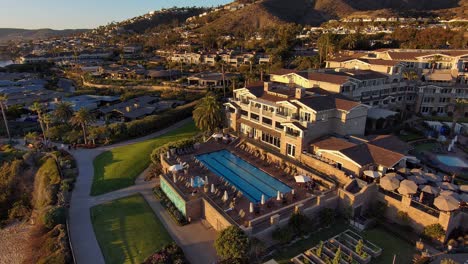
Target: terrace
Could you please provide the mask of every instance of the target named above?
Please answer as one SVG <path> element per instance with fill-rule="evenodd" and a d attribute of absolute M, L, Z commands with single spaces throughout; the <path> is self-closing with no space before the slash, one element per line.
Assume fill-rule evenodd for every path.
<path fill-rule="evenodd" d="M 161 176 L 168 182 L 187 203 L 203 197 L 216 208 L 223 217 L 240 226 L 251 227 L 253 233 L 259 232 L 270 226 L 272 217 L 280 221 L 288 218 L 298 207 L 307 208 L 318 204 L 317 196 L 321 196 L 329 191 L 329 185 L 323 183 L 325 180 L 310 172 L 275 159 L 272 154 L 255 148 L 232 137 L 220 135 L 217 139 L 213 138 L 204 143 L 179 149 L 173 149 L 160 156 L 165 174 Z M 297 183 L 295 178 L 299 173 L 305 177 Z M 192 213 L 188 213 L 187 217 L 193 217 Z"/>

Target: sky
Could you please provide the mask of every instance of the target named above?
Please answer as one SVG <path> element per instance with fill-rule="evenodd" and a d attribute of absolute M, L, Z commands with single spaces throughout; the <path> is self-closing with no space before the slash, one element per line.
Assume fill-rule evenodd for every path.
<path fill-rule="evenodd" d="M 215 6 L 232 2 L 232 0 L 0 0 L 0 28 L 15 28 L 36 29 L 41 28 L 64 29 L 87 28 L 94 28 L 101 25 L 105 25 L 113 21 L 120 21 L 147 13 L 158 9 L 176 6 L 182 7 L 187 6 Z"/>

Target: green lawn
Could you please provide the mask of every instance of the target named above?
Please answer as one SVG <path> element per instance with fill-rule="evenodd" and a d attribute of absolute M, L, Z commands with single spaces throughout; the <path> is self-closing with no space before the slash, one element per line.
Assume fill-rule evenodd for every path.
<path fill-rule="evenodd" d="M 192 137 L 198 132 L 193 122 L 192 122 L 180 128 L 156 138 L 125 146 L 116 148 L 110 151 L 105 152 L 99 155 L 94 161 L 94 177 L 90 195 L 94 196 L 117 190 L 133 185 L 135 180 L 150 164 L 150 155 L 154 148 L 161 146 L 170 142 Z"/>
<path fill-rule="evenodd" d="M 398 255 L 396 263 L 403 263 L 401 264 L 411 263 L 412 255 L 414 252 L 414 245 L 410 245 L 405 241 L 389 233 L 381 228 L 377 227 L 361 233 L 355 230 L 354 231 L 383 249 L 382 255 L 378 259 L 374 259 L 371 263 L 382 264 L 392 263 L 394 254 Z M 311 235 L 308 239 L 302 240 L 288 247 L 284 247 L 268 259 L 274 258 L 278 263 L 283 264 L 290 263 L 290 259 L 297 255 L 304 252 L 320 243 L 320 241 L 325 241 L 342 232 L 348 229 L 353 229 L 342 220 L 338 220 L 331 228 L 324 229 Z"/>
<path fill-rule="evenodd" d="M 106 263 L 141 263 L 150 255 L 173 241 L 172 239 L 150 207 L 141 195 L 134 195 L 99 205 L 91 208 L 91 216 L 94 230 Z"/>

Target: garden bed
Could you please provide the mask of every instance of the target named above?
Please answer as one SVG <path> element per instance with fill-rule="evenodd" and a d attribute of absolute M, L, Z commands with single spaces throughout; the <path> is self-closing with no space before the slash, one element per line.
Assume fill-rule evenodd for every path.
<path fill-rule="evenodd" d="M 160 187 L 157 187 L 153 189 L 153 191 L 157 199 L 159 199 L 162 206 L 164 207 L 171 217 L 176 223 L 177 224 L 181 226 L 188 224 L 188 222 L 184 215 L 178 210 L 174 204 L 161 189 Z"/>

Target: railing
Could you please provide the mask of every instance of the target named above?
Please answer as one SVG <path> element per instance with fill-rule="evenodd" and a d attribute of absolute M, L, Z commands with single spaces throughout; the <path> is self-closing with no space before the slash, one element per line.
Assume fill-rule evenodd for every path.
<path fill-rule="evenodd" d="M 427 206 L 416 201 L 411 200 L 410 206 L 419 210 L 426 213 L 438 218 L 440 214 L 440 211 L 434 208 Z"/>
<path fill-rule="evenodd" d="M 392 198 L 399 201 L 402 201 L 402 197 L 401 195 L 394 192 L 388 191 L 383 189 L 379 187 L 379 192 L 383 193 L 383 194 Z"/>
<path fill-rule="evenodd" d="M 260 108 L 252 107 L 250 107 L 250 111 L 256 113 L 260 113 Z"/>
<path fill-rule="evenodd" d="M 272 116 L 272 112 L 271 111 L 267 111 L 263 110 L 262 113 L 265 117 L 266 116 L 271 117 Z"/>

